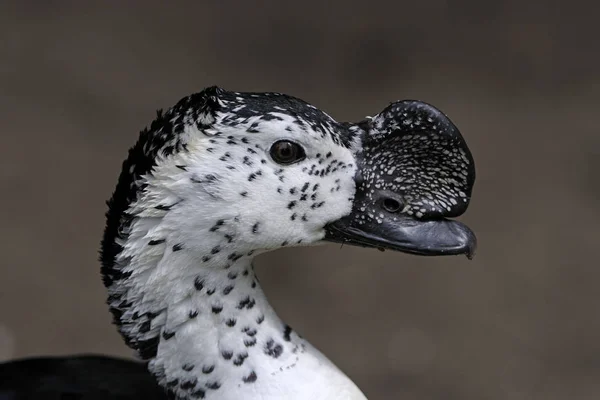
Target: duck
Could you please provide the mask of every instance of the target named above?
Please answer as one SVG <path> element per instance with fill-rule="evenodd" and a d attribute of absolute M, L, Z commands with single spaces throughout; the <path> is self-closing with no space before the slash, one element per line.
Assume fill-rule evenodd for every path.
<path fill-rule="evenodd" d="M 137 355 L 139 362 L 96 355 L 28 358 L 0 364 L 0 399 L 45 398 L 272 400 L 352 400 L 367 399 L 355 383 L 304 337 L 278 317 L 264 293 L 253 265 L 256 255 L 286 247 L 311 246 L 331 242 L 382 250 L 393 250 L 421 256 L 462 255 L 472 258 L 478 244 L 473 230 L 455 219 L 467 210 L 475 180 L 475 161 L 459 130 L 443 112 L 428 103 L 415 100 L 394 101 L 377 114 L 355 123 L 339 122 L 320 109 L 296 97 L 274 92 L 233 92 L 213 85 L 186 97 L 164 112 L 159 110 L 153 122 L 141 132 L 137 143 L 130 149 L 108 207 L 100 252 L 101 274 L 107 293 L 107 304 L 123 340 Z"/>

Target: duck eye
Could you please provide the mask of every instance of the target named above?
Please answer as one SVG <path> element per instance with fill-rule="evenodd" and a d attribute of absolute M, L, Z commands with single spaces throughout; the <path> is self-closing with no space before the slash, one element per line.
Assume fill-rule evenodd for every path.
<path fill-rule="evenodd" d="M 306 156 L 304 149 L 298 144 L 294 142 L 287 140 L 281 140 L 276 142 L 272 145 L 270 150 L 270 154 L 274 161 L 280 164 L 291 164 L 303 160 Z"/>
<path fill-rule="evenodd" d="M 395 199 L 391 198 L 385 198 L 383 201 L 383 208 L 387 211 L 391 213 L 397 213 L 401 208 L 402 207 L 399 201 Z"/>

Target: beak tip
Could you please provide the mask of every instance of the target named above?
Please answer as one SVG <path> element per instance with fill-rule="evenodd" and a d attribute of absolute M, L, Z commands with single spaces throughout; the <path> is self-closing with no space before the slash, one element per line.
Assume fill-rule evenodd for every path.
<path fill-rule="evenodd" d="M 465 254 L 468 259 L 471 260 L 473 259 L 476 253 L 477 247 L 477 239 L 474 233 L 470 230 L 468 230 L 466 245 L 466 250 Z"/>
<path fill-rule="evenodd" d="M 473 259 L 475 255 L 475 251 L 471 249 L 470 248 L 466 254 L 467 259 L 469 260 L 473 260 Z"/>

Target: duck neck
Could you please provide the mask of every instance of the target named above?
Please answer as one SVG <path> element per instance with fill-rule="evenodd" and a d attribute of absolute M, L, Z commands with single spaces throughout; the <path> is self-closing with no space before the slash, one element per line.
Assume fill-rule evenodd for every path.
<path fill-rule="evenodd" d="M 246 256 L 232 263 L 204 270 L 190 281 L 191 289 L 186 297 L 166 307 L 164 320 L 156 356 L 149 364 L 149 368 L 163 386 L 181 398 L 209 398 L 212 391 L 218 399 L 224 396 L 244 393 L 240 398 L 250 398 L 247 393 L 254 393 L 264 380 L 273 380 L 273 375 L 294 367 L 301 357 L 314 357 L 318 354 L 309 354 L 306 342 L 293 332 L 291 328 L 282 322 L 268 302 L 255 274 L 250 257 Z"/>
<path fill-rule="evenodd" d="M 326 358 L 280 319 L 268 302 L 255 274 L 252 262 L 253 255 L 219 254 L 206 250 L 203 256 L 187 252 L 183 246 L 166 241 L 153 245 L 162 246 L 164 252 L 158 263 L 152 269 L 139 265 L 127 280 L 128 284 L 121 288 L 120 305 L 125 301 L 129 307 L 121 316 L 120 327 L 129 344 L 149 360 L 149 370 L 172 396 L 179 399 L 207 398 L 252 400 L 324 398 L 333 399 L 365 399 L 362 394 L 351 381 Z M 147 261 L 153 257 L 147 254 L 142 258 Z"/>

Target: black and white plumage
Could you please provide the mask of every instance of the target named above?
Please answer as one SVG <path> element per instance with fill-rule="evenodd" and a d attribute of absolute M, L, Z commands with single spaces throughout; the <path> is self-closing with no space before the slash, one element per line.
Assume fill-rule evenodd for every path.
<path fill-rule="evenodd" d="M 171 398 L 244 399 L 365 399 L 360 390 L 322 354 L 277 317 L 262 291 L 251 262 L 255 254 L 279 248 L 335 241 L 370 247 L 387 248 L 418 254 L 473 254 L 476 238 L 464 224 L 444 219 L 462 214 L 468 206 L 475 177 L 474 161 L 459 131 L 446 116 L 432 106 L 416 101 L 395 102 L 374 117 L 357 123 L 339 123 L 315 107 L 294 97 L 275 93 L 237 93 L 213 87 L 187 97 L 156 118 L 129 153 L 107 212 L 107 224 L 101 248 L 102 273 L 113 318 L 127 344 L 147 363 L 149 373 Z M 22 370 L 25 364 L 0 365 L 0 377 Z M 68 373 L 76 371 L 64 360 L 54 362 Z M 111 360 L 89 360 L 88 365 L 103 365 Z M 142 380 L 137 363 L 128 367 Z M 100 380 L 88 383 L 90 394 Z M 124 394 L 121 398 L 139 398 L 144 396 Z M 121 382 L 127 382 L 129 373 L 123 373 Z M 0 386 L 0 394 L 11 390 Z"/>

